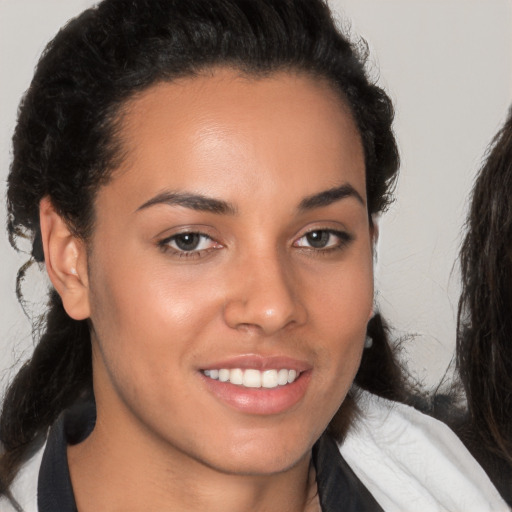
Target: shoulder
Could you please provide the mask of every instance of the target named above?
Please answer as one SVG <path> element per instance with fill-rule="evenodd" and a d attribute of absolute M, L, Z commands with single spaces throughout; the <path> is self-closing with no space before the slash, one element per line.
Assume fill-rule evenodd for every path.
<path fill-rule="evenodd" d="M 31 456 L 22 466 L 15 479 L 10 487 L 10 493 L 20 507 L 23 512 L 37 512 L 37 490 L 39 470 L 44 450 L 44 445 L 38 447 L 33 451 Z M 6 497 L 2 496 L 0 499 L 0 510 L 3 512 L 17 512 L 19 509 Z"/>
<path fill-rule="evenodd" d="M 468 452 L 460 440 L 446 425 L 408 406 L 380 398 L 361 390 L 356 399 L 360 412 L 340 447 L 341 453 L 356 474 L 386 511 L 419 510 L 423 512 L 433 510 L 446 510 L 471 512 L 500 511 L 509 510 L 483 470 Z"/>

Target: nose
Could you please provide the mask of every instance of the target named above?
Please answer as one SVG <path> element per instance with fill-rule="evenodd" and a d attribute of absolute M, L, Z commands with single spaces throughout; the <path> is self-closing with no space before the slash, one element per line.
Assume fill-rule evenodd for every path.
<path fill-rule="evenodd" d="M 307 311 L 300 293 L 300 282 L 294 277 L 290 265 L 283 261 L 276 255 L 264 257 L 260 255 L 249 258 L 236 264 L 231 277 L 232 281 L 224 309 L 224 315 L 227 325 L 234 329 L 256 330 L 264 335 L 269 336 L 289 327 L 302 325 L 307 320 Z"/>

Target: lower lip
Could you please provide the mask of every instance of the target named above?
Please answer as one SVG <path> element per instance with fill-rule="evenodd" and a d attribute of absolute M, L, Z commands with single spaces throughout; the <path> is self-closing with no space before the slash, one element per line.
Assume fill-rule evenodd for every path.
<path fill-rule="evenodd" d="M 248 414 L 263 415 L 269 415 L 278 414 L 286 411 L 299 403 L 305 394 L 310 380 L 311 372 L 306 371 L 301 373 L 297 379 L 292 383 L 274 388 L 248 388 L 226 382 L 222 382 L 210 378 L 201 373 L 203 380 L 211 393 L 212 393 L 223 402 L 235 409 Z"/>

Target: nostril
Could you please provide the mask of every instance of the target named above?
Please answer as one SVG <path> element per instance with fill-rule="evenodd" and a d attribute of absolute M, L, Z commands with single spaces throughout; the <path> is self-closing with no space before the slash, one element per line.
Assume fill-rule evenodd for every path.
<path fill-rule="evenodd" d="M 290 276 L 291 268 L 285 267 L 275 258 L 268 257 L 249 260 L 239 261 L 240 265 L 233 273 L 233 280 L 226 288 L 227 294 L 224 306 L 225 321 L 232 328 L 248 330 L 257 329 L 268 335 L 290 326 L 302 323 L 307 316 L 305 308 L 296 292 L 297 281 Z"/>
<path fill-rule="evenodd" d="M 246 301 L 233 301 L 225 305 L 224 310 L 224 317 L 226 322 L 230 327 L 244 332 L 259 331 L 266 335 L 270 335 L 287 327 L 301 323 L 301 319 L 305 316 L 300 310 L 302 309 L 298 304 L 286 305 L 282 308 L 272 307 L 259 307 L 256 302 Z"/>

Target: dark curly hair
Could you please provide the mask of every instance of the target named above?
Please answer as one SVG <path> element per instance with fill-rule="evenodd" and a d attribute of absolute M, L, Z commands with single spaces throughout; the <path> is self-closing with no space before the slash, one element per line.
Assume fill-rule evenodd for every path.
<path fill-rule="evenodd" d="M 462 436 L 472 452 L 489 474 L 505 499 L 512 505 L 512 264 L 512 112 L 490 146 L 486 159 L 474 185 L 470 209 L 466 225 L 466 233 L 460 253 L 462 280 L 462 292 L 459 304 L 457 348 L 457 359 L 460 375 L 467 397 L 469 417 Z"/>
<path fill-rule="evenodd" d="M 122 156 L 116 135 L 123 104 L 137 93 L 157 83 L 195 74 L 215 66 L 230 66 L 250 75 L 263 76 L 281 70 L 297 71 L 327 80 L 350 108 L 361 137 L 364 150 L 369 215 L 385 210 L 389 203 L 399 163 L 397 148 L 392 130 L 393 108 L 388 96 L 371 81 L 365 69 L 366 45 L 354 45 L 338 30 L 325 0 L 105 0 L 68 23 L 47 46 L 39 62 L 31 85 L 22 100 L 13 141 L 13 160 L 8 180 L 8 229 L 13 246 L 19 236 L 29 237 L 34 242 L 33 259 L 42 260 L 38 206 L 43 197 L 49 197 L 58 214 L 65 219 L 75 235 L 87 240 L 94 226 L 93 202 L 98 188 L 107 183 Z M 57 293 L 51 290 L 45 329 L 30 360 L 20 370 L 7 392 L 0 422 L 0 437 L 4 450 L 0 463 L 0 494 L 6 491 L 31 443 L 44 435 L 61 411 L 91 390 L 91 350 L 88 321 L 76 321 L 67 316 Z M 372 372 L 359 371 L 364 386 L 372 388 L 370 376 L 379 364 L 376 359 L 369 367 Z M 383 392 L 380 383 L 372 386 L 391 397 L 398 387 L 389 382 Z M 377 322 L 375 331 L 384 333 L 383 326 Z M 392 358 L 388 358 L 389 368 L 393 366 Z"/>

